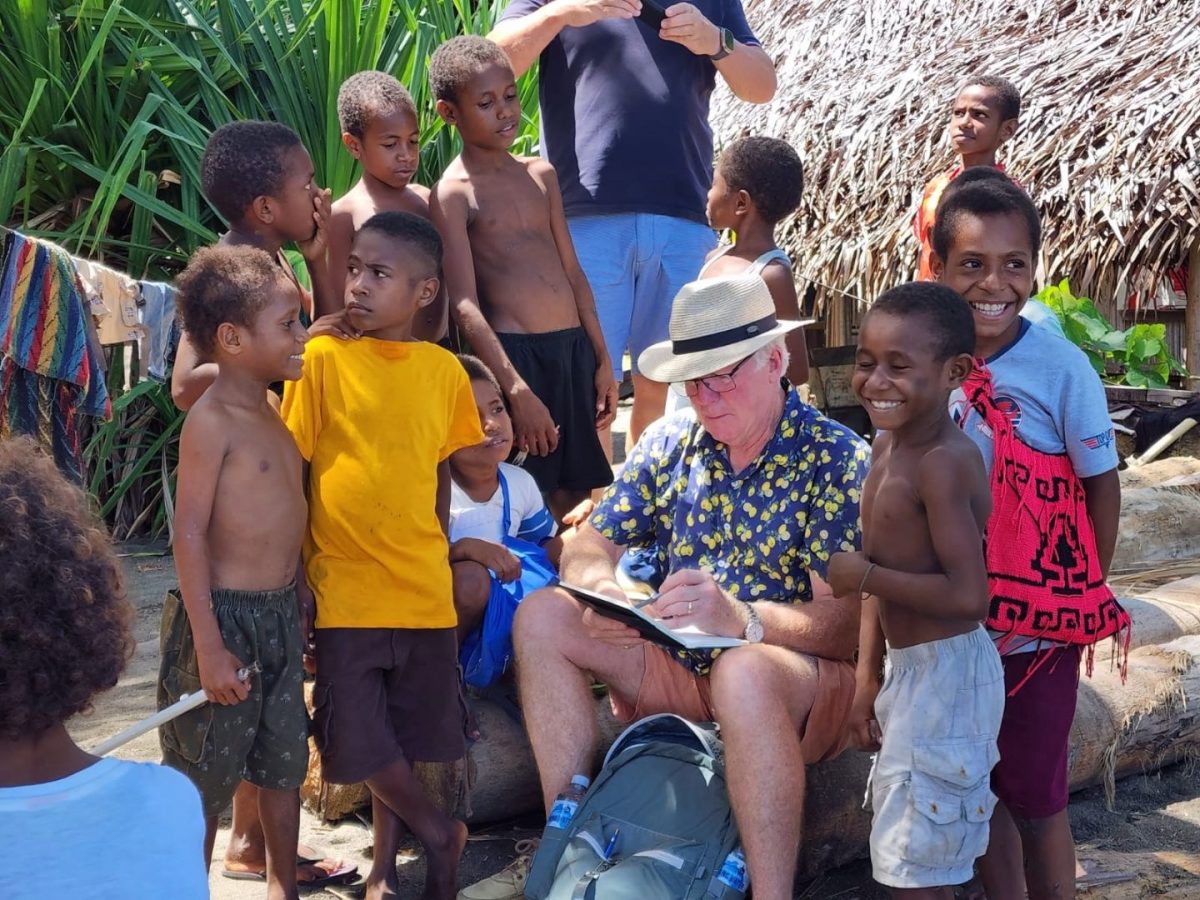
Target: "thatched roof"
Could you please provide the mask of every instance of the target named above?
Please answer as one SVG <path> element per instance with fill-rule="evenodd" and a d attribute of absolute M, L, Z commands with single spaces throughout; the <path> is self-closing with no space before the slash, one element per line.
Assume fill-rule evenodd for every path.
<path fill-rule="evenodd" d="M 785 228 L 786 244 L 804 277 L 863 299 L 914 275 L 917 251 L 910 224 L 925 181 L 954 164 L 946 132 L 951 103 L 966 77 L 990 72 L 1014 80 L 1025 101 L 1018 135 L 1002 152 L 1010 174 L 1025 185 L 1043 213 L 1046 236 L 1044 271 L 1048 278 L 1071 277 L 1073 287 L 1111 308 L 1118 286 L 1132 287 L 1130 276 L 1153 279 L 1183 260 L 1200 233 L 1200 1 L 1182 0 L 745 0 L 748 18 L 778 66 L 780 92 L 767 108 L 738 103 L 723 90 L 714 103 L 713 122 L 719 145 L 746 131 L 787 138 L 806 163 L 806 197 L 801 211 Z"/>

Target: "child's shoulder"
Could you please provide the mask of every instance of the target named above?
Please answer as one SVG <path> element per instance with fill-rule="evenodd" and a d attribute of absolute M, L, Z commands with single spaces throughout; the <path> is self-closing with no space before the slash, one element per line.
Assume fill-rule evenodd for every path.
<path fill-rule="evenodd" d="M 1100 379 L 1085 353 L 1073 343 L 1047 327 L 1023 319 L 1019 339 L 1006 351 L 1001 353 L 988 367 L 994 372 L 999 371 L 1007 381 L 1015 376 L 1029 379 L 1044 384 L 1060 381 L 1081 381 L 1086 384 L 1101 385 Z"/>
<path fill-rule="evenodd" d="M 515 489 L 526 490 L 531 489 L 541 497 L 540 491 L 534 478 L 527 470 L 507 462 L 500 462 L 499 467 L 500 473 L 505 479 L 511 491 Z"/>
<path fill-rule="evenodd" d="M 409 184 L 402 188 L 383 188 L 371 193 L 361 179 L 353 188 L 333 203 L 331 210 L 333 216 L 346 219 L 354 230 L 359 228 L 373 215 L 383 212 L 406 212 L 428 218 L 430 193 L 429 189 L 421 185 Z"/>

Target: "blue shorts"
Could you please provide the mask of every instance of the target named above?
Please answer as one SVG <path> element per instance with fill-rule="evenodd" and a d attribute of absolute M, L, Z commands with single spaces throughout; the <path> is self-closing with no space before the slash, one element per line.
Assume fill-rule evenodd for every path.
<path fill-rule="evenodd" d="M 716 246 L 716 235 L 709 226 L 681 218 L 643 212 L 569 217 L 568 225 L 577 256 L 594 294 L 602 330 L 617 381 L 622 378 L 622 357 L 628 348 L 635 373 L 638 355 L 648 346 L 667 339 L 672 300 L 684 284 L 696 279 L 706 255 Z"/>

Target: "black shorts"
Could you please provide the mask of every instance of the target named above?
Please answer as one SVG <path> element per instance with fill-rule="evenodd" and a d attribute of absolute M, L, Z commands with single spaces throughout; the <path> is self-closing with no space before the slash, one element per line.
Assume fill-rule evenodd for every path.
<path fill-rule="evenodd" d="M 465 755 L 465 712 L 459 688 L 456 629 L 329 628 L 316 630 L 316 681 L 314 691 L 314 735 L 322 758 L 322 777 L 334 784 L 362 783 L 401 757 L 411 762 L 454 762 Z"/>
<path fill-rule="evenodd" d="M 295 790 L 302 784 L 308 769 L 308 717 L 304 702 L 301 628 L 294 587 L 258 592 L 213 589 L 212 606 L 226 649 L 247 665 L 257 662 L 263 671 L 251 677 L 249 698 L 231 707 L 209 702 L 163 725 L 159 730 L 164 763 L 188 776 L 200 792 L 206 817 L 217 816 L 227 805 L 241 780 L 272 790 Z M 178 591 L 170 591 L 164 603 L 160 640 L 161 657 L 157 696 L 159 710 L 201 689 L 191 627 Z"/>
<path fill-rule="evenodd" d="M 559 488 L 586 492 L 612 483 L 612 468 L 604 454 L 595 426 L 596 392 L 595 388 L 596 360 L 593 346 L 582 328 L 577 328 L 537 334 L 498 333 L 497 337 L 515 369 L 547 408 L 559 430 L 559 441 L 555 452 L 543 457 L 530 455 L 522 466 L 533 476 L 541 491 L 549 492 Z"/>

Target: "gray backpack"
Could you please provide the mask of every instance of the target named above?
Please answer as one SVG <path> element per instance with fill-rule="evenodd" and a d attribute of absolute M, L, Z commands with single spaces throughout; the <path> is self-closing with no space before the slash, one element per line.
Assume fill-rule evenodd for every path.
<path fill-rule="evenodd" d="M 529 900 L 740 900 L 746 896 L 745 868 L 738 847 L 738 836 L 726 790 L 722 745 L 711 726 L 698 726 L 672 714 L 646 717 L 627 728 L 612 745 L 596 778 L 567 829 L 547 828 L 531 866 L 525 890 Z M 728 856 L 724 880 L 717 879 Z"/>

